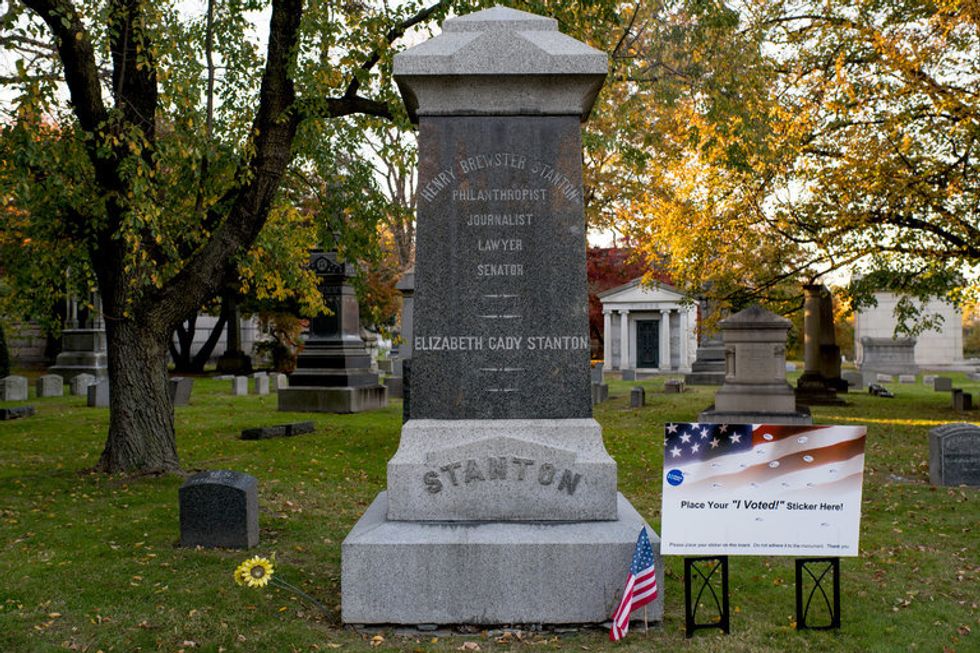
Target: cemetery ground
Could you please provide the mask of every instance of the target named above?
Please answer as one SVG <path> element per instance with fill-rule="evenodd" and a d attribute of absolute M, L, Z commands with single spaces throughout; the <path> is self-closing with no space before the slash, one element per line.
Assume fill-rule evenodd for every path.
<path fill-rule="evenodd" d="M 928 483 L 927 431 L 940 423 L 976 420 L 975 413 L 955 414 L 948 395 L 923 385 L 888 384 L 898 398 L 882 400 L 857 391 L 846 396 L 849 406 L 814 408 L 815 422 L 867 425 L 868 435 L 860 557 L 842 559 L 842 629 L 838 631 L 794 631 L 794 575 L 792 558 L 730 557 L 732 635 L 703 630 L 687 642 L 684 637 L 682 558 L 666 557 L 665 620 L 661 628 L 633 629 L 624 641 L 613 645 L 601 629 L 511 633 L 474 629 L 469 634 L 423 633 L 392 628 L 359 632 L 340 625 L 340 549 L 343 538 L 385 484 L 385 465 L 399 444 L 401 401 L 393 401 L 385 411 L 352 415 L 278 414 L 275 395 L 230 397 L 227 382 L 197 378 L 190 406 L 176 408 L 178 447 L 185 470 L 235 469 L 259 478 L 261 545 L 249 551 L 177 549 L 179 476 L 149 477 L 104 476 L 85 471 L 98 460 L 107 428 L 108 410 L 85 407 L 82 397 L 33 399 L 37 415 L 0 425 L 0 650 L 163 651 L 470 650 L 650 650 L 655 647 L 695 651 L 975 651 L 980 650 L 980 492 L 973 488 L 932 488 Z M 646 380 L 647 406 L 629 409 L 629 389 L 637 383 L 611 381 L 611 399 L 595 409 L 610 454 L 619 462 L 619 487 L 659 533 L 663 422 L 694 421 L 716 388 L 690 388 L 685 394 L 662 394 L 663 378 Z M 326 615 L 283 590 L 238 588 L 231 577 L 237 564 L 251 555 L 274 555 L 277 574 L 317 598 L 327 609 Z M 242 428 L 311 419 L 317 424 L 315 434 L 260 441 L 239 441 Z M 980 384 L 954 374 L 954 385 L 977 394 Z M 564 573 L 557 559 L 553 574 Z"/>

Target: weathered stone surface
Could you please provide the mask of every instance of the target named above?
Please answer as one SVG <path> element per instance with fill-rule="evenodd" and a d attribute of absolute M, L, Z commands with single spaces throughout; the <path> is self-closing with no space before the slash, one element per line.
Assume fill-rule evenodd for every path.
<path fill-rule="evenodd" d="M 35 415 L 35 407 L 31 405 L 6 408 L 0 408 L 0 421 L 4 421 L 23 418 Z"/>
<path fill-rule="evenodd" d="M 62 350 L 56 358 L 55 364 L 47 370 L 51 373 L 57 374 L 70 381 L 79 374 L 88 374 L 98 379 L 108 377 L 108 361 L 106 333 L 100 320 L 90 322 L 90 326 L 83 328 L 66 328 L 62 333 Z"/>
<path fill-rule="evenodd" d="M 268 439 L 280 437 L 288 437 L 301 434 L 311 433 L 315 431 L 315 424 L 311 421 L 300 422 L 247 429 L 242 430 L 240 439 L 245 440 L 253 440 Z"/>
<path fill-rule="evenodd" d="M 864 376 L 859 372 L 851 371 L 843 372 L 843 379 L 847 382 L 849 390 L 854 389 L 861 390 L 864 386 Z"/>
<path fill-rule="evenodd" d="M 38 398 L 51 397 L 59 397 L 64 395 L 64 379 L 59 375 L 53 374 L 50 374 L 39 377 L 36 381 L 36 395 Z"/>
<path fill-rule="evenodd" d="M 883 338 L 861 337 L 862 359 L 860 367 L 862 371 L 870 371 L 892 375 L 909 374 L 916 374 L 918 370 L 914 355 L 916 338 Z"/>
<path fill-rule="evenodd" d="M 901 374 L 898 378 L 899 383 L 906 384 L 914 384 L 917 380 L 916 375 L 912 374 Z"/>
<path fill-rule="evenodd" d="M 270 375 L 270 391 L 275 392 L 285 389 L 289 387 L 288 376 L 282 373 L 275 373 Z"/>
<path fill-rule="evenodd" d="M 948 377 L 936 377 L 933 385 L 934 391 L 943 391 L 947 392 L 952 390 L 952 379 Z"/>
<path fill-rule="evenodd" d="M 604 368 L 604 363 L 600 362 L 593 365 L 591 369 L 591 381 L 593 385 L 598 384 L 604 384 L 604 376 L 603 372 Z"/>
<path fill-rule="evenodd" d="M 270 394 L 270 380 L 267 374 L 263 374 L 260 376 L 254 376 L 252 381 L 252 393 L 259 395 L 266 395 Z"/>
<path fill-rule="evenodd" d="M 420 123 L 419 207 L 414 324 L 412 419 L 518 419 L 581 418 L 591 417 L 588 326 L 581 185 L 581 142 L 579 120 L 574 116 L 540 117 L 432 117 Z"/>
<path fill-rule="evenodd" d="M 643 387 L 639 386 L 631 387 L 630 398 L 630 404 L 632 408 L 639 408 L 645 406 L 645 391 Z"/>
<path fill-rule="evenodd" d="M 91 374 L 83 373 L 79 373 L 72 377 L 69 383 L 70 387 L 70 391 L 73 396 L 87 396 L 89 386 L 94 384 L 97 382 L 97 378 Z"/>
<path fill-rule="evenodd" d="M 637 381 L 637 374 L 635 369 L 626 368 L 626 369 L 621 370 L 621 379 L 624 381 Z"/>
<path fill-rule="evenodd" d="M 28 385 L 26 377 L 11 375 L 0 380 L 0 401 L 26 401 L 28 398 Z"/>
<path fill-rule="evenodd" d="M 399 449 L 388 464 L 388 518 L 395 520 L 489 520 L 544 521 L 616 518 L 616 464 L 604 449 L 600 425 L 592 419 L 562 420 L 411 420 L 403 426 Z"/>
<path fill-rule="evenodd" d="M 954 410 L 961 412 L 972 410 L 972 394 L 963 391 L 962 389 L 955 388 L 951 391 L 952 405 Z"/>
<path fill-rule="evenodd" d="M 936 375 L 931 375 L 927 374 L 923 376 L 922 381 L 924 385 L 933 386 L 937 377 Z"/>
<path fill-rule="evenodd" d="M 110 385 L 108 379 L 103 378 L 92 384 L 87 387 L 87 407 L 102 407 L 107 408 L 110 404 Z"/>
<path fill-rule="evenodd" d="M 247 395 L 249 386 L 248 381 L 248 377 L 244 376 L 234 376 L 231 381 L 231 391 L 232 395 L 239 396 Z"/>
<path fill-rule="evenodd" d="M 403 398 L 403 390 L 404 386 L 403 381 L 403 377 L 399 376 L 385 378 L 383 382 L 388 391 L 388 398 Z"/>
<path fill-rule="evenodd" d="M 381 493 L 342 543 L 342 618 L 345 623 L 460 624 L 594 623 L 607 621 L 618 603 L 640 529 L 646 526 L 657 561 L 658 585 L 663 588 L 663 564 L 659 564 L 660 539 L 624 497 L 619 495 L 616 520 L 564 523 L 467 522 L 454 524 L 386 520 L 386 493 Z M 647 607 L 649 620 L 656 623 L 663 619 L 663 590 L 658 599 Z M 397 573 L 380 561 L 397 561 Z"/>
<path fill-rule="evenodd" d="M 786 336 L 791 324 L 788 320 L 758 306 L 752 306 L 721 321 L 720 325 L 726 349 L 726 380 L 715 396 L 715 404 L 699 415 L 699 421 L 718 423 L 747 423 L 808 424 L 813 422 L 806 406 L 797 406 L 795 392 L 785 379 L 785 356 Z"/>
<path fill-rule="evenodd" d="M 831 293 L 826 286 L 819 284 L 807 284 L 803 286 L 804 302 L 804 372 L 797 381 L 797 385 L 795 390 L 797 401 L 804 405 L 840 405 L 845 403 L 835 395 L 841 384 L 840 371 L 840 351 L 835 342 Z"/>
<path fill-rule="evenodd" d="M 686 391 L 685 385 L 685 381 L 674 379 L 667 379 L 664 384 L 664 393 L 682 393 Z"/>
<path fill-rule="evenodd" d="M 591 384 L 592 398 L 592 404 L 593 406 L 608 400 L 609 396 L 609 388 L 608 384 Z"/>
<path fill-rule="evenodd" d="M 934 428 L 929 431 L 929 460 L 930 482 L 934 485 L 963 485 L 980 486 L 980 427 L 974 424 L 964 423 L 953 423 Z"/>
<path fill-rule="evenodd" d="M 217 470 L 199 473 L 188 479 L 179 490 L 180 514 L 180 547 L 196 547 L 251 548 L 259 543 L 257 479 L 247 474 L 226 470 Z"/>
<path fill-rule="evenodd" d="M 222 374 L 214 377 L 216 380 L 223 381 L 230 381 L 234 379 L 236 375 L 230 374 Z"/>
<path fill-rule="evenodd" d="M 371 370 L 372 361 L 361 336 L 357 296 L 352 285 L 355 269 L 353 264 L 340 260 L 337 253 L 312 250 L 310 266 L 317 275 L 319 290 L 330 312 L 312 318 L 303 349 L 298 356 L 296 369 L 289 377 L 289 386 L 278 391 L 278 410 L 283 411 L 324 412 L 356 412 L 381 408 L 387 404 L 387 391 L 379 382 L 377 373 Z"/>
<path fill-rule="evenodd" d="M 878 373 L 875 376 L 877 382 L 884 383 L 890 383 L 895 381 L 894 376 L 890 374 Z"/>
<path fill-rule="evenodd" d="M 190 399 L 193 387 L 193 379 L 185 377 L 172 377 L 169 381 L 169 391 L 173 406 L 186 406 L 190 404 Z"/>

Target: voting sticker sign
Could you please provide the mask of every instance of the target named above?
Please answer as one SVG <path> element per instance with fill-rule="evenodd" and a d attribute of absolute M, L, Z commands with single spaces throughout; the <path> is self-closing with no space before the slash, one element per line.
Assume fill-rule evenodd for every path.
<path fill-rule="evenodd" d="M 866 428 L 853 426 L 677 423 L 665 425 L 662 521 L 662 553 L 677 555 L 730 555 L 857 556 L 860 523 Z"/>

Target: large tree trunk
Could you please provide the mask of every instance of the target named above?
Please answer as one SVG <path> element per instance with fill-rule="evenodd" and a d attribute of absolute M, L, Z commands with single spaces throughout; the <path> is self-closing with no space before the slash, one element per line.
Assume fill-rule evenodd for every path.
<path fill-rule="evenodd" d="M 170 331 L 165 329 L 154 330 L 128 319 L 107 321 L 111 410 L 108 438 L 97 468 L 101 471 L 115 472 L 137 470 L 141 472 L 164 472 L 180 470 L 175 440 L 173 405 L 169 393 L 167 369 L 167 339 Z"/>

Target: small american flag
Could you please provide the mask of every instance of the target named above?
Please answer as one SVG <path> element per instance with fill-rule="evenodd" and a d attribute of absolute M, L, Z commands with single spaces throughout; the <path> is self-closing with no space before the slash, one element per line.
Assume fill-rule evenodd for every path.
<path fill-rule="evenodd" d="M 645 527 L 640 530 L 622 598 L 612 617 L 612 626 L 610 630 L 610 639 L 616 642 L 628 633 L 630 616 L 633 611 L 651 602 L 657 598 L 658 592 L 653 552 Z"/>

